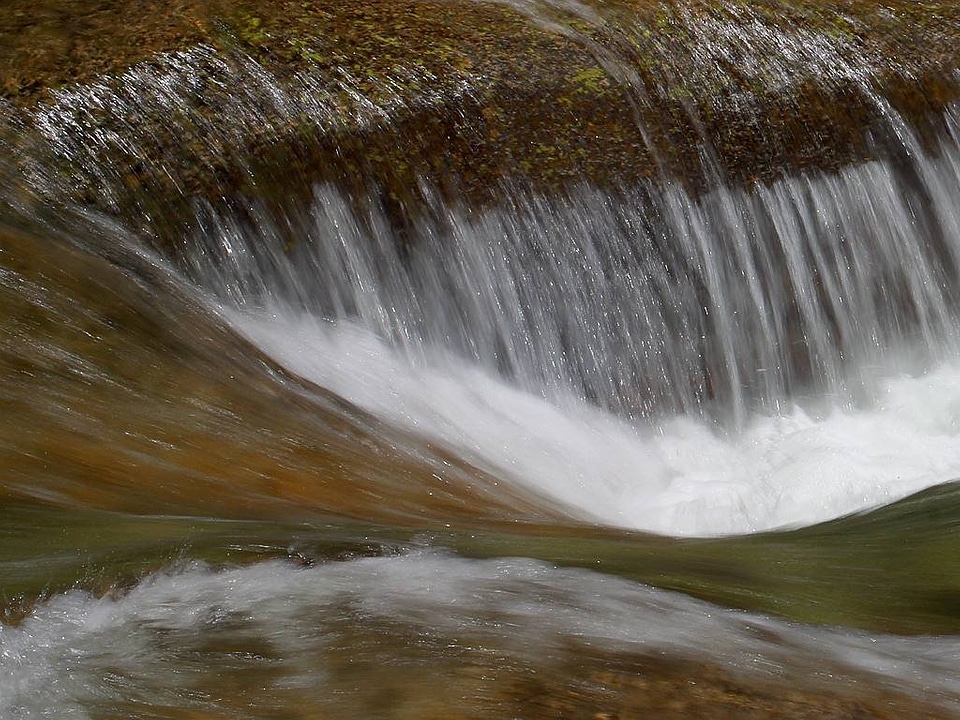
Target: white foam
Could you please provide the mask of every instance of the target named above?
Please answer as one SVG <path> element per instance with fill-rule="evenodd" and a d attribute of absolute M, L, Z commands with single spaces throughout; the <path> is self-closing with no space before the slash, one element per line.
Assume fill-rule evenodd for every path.
<path fill-rule="evenodd" d="M 809 525 L 877 506 L 960 476 L 960 368 L 945 366 L 922 377 L 901 377 L 881 383 L 871 408 L 833 408 L 815 416 L 795 408 L 780 416 L 755 416 L 741 431 L 727 432 L 697 419 L 675 418 L 652 425 L 634 425 L 574 399 L 559 406 L 511 386 L 460 360 L 444 356 L 413 358 L 402 354 L 370 333 L 348 323 L 334 323 L 276 310 L 262 314 L 228 314 L 238 329 L 288 369 L 335 392 L 377 416 L 442 445 L 503 480 L 525 486 L 560 501 L 578 515 L 614 525 L 675 535 L 737 534 L 782 527 Z"/>
<path fill-rule="evenodd" d="M 77 590 L 52 598 L 17 627 L 0 626 L 0 718 L 113 716 L 109 708 L 152 707 L 214 709 L 224 700 L 208 693 L 226 677 L 266 678 L 278 688 L 297 687 L 319 703 L 336 701 L 337 668 L 349 657 L 351 682 L 365 683 L 360 668 L 417 662 L 425 646 L 431 663 L 539 667 L 572 651 L 571 641 L 606 648 L 713 661 L 739 672 L 765 672 L 789 678 L 791 672 L 846 677 L 866 673 L 875 681 L 923 695 L 927 700 L 955 704 L 960 696 L 955 670 L 960 659 L 960 641 L 951 637 L 903 638 L 797 625 L 725 609 L 674 593 L 585 570 L 561 569 L 528 559 L 466 560 L 428 551 L 401 556 L 370 558 L 304 568 L 276 561 L 216 573 L 199 564 L 175 573 L 152 576 L 121 598 L 96 598 Z M 407 639 L 390 642 L 391 632 Z"/>

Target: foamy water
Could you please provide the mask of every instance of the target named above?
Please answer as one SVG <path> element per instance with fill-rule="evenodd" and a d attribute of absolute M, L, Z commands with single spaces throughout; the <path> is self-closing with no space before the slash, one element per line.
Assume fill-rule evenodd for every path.
<path fill-rule="evenodd" d="M 858 408 L 824 403 L 816 414 L 794 406 L 777 415 L 754 415 L 741 430 L 726 430 L 707 421 L 682 416 L 634 424 L 574 399 L 557 404 L 516 388 L 454 357 L 407 356 L 356 326 L 276 310 L 262 314 L 229 314 L 239 330 L 291 371 L 333 391 L 380 418 L 440 444 L 501 479 L 524 486 L 565 504 L 573 514 L 608 524 L 674 535 L 738 534 L 784 527 L 809 525 L 879 506 L 960 476 L 960 368 L 945 365 L 925 375 L 878 380 L 870 405 Z"/>
<path fill-rule="evenodd" d="M 396 663 L 417 663 L 417 645 L 430 648 L 434 660 L 443 655 L 445 663 L 535 667 L 546 658 L 569 652 L 571 641 L 608 649 L 693 658 L 719 663 L 734 671 L 778 675 L 803 667 L 825 679 L 859 675 L 945 703 L 955 703 L 960 690 L 955 670 L 960 659 L 960 640 L 945 638 L 907 638 L 807 627 L 720 608 L 688 597 L 588 571 L 561 569 L 528 559 L 466 560 L 429 551 L 409 555 L 355 560 L 304 568 L 277 561 L 217 572 L 199 565 L 151 577 L 120 598 L 99 597 L 75 590 L 51 599 L 17 627 L 0 626 L 0 718 L 47 716 L 95 717 L 91 708 L 148 706 L 203 709 L 230 701 L 229 691 L 217 691 L 223 677 L 266 678 L 281 693 L 303 692 L 312 703 L 334 703 L 343 654 L 361 665 L 380 657 L 395 634 L 410 638 L 389 650 Z"/>

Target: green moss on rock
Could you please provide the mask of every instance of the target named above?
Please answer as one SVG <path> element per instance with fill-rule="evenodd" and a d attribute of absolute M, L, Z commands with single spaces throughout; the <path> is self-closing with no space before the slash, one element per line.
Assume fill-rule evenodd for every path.
<path fill-rule="evenodd" d="M 251 58 L 282 91 L 317 93 L 317 111 L 276 118 L 265 104 L 258 117 L 236 118 L 202 81 L 186 95 L 179 115 L 145 109 L 137 125 L 107 106 L 88 139 L 94 145 L 104 133 L 135 135 L 132 154 L 106 149 L 95 162 L 117 165 L 104 175 L 116 177 L 120 212 L 137 211 L 153 195 L 219 198 L 239 193 L 283 200 L 296 173 L 298 188 L 323 180 L 365 193 L 374 187 L 405 216 L 418 204 L 415 189 L 422 178 L 467 202 L 484 203 L 499 193 L 504 180 L 552 193 L 585 180 L 602 188 L 629 185 L 647 178 L 670 177 L 697 191 L 716 175 L 739 183 L 767 182 L 786 173 L 828 170 L 872 157 L 885 112 L 894 110 L 916 126 L 928 141 L 936 136 L 936 117 L 959 94 L 955 72 L 960 65 L 960 6 L 897 0 L 882 5 L 854 0 L 732 0 L 615 0 L 581 12 L 543 5 L 532 15 L 502 4 L 427 0 L 273 0 L 74 2 L 15 0 L 0 22 L 0 88 L 6 100 L 21 108 L 24 127 L 55 100 L 49 90 L 115 82 L 125 69 L 166 53 L 206 45 L 226 64 L 243 69 Z M 80 166 L 64 186 L 81 187 L 91 168 Z M 79 196 L 96 204 L 104 188 L 90 187 Z M 19 152 L 36 156 L 38 142 L 23 140 Z M 249 87 L 223 90 L 242 95 Z"/>

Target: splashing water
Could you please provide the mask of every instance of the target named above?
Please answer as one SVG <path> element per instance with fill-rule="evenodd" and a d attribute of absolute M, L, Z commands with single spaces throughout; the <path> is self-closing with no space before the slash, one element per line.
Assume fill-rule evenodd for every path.
<path fill-rule="evenodd" d="M 494 652 L 501 674 L 545 672 L 582 646 L 608 649 L 641 648 L 646 653 L 719 661 L 734 671 L 790 676 L 800 666 L 815 667 L 826 684 L 834 677 L 851 684 L 871 675 L 901 687 L 932 689 L 956 700 L 960 693 L 954 670 L 960 651 L 956 641 L 830 632 L 727 611 L 688 598 L 585 571 L 565 571 L 524 559 L 477 562 L 427 552 L 400 557 L 364 559 L 299 570 L 277 562 L 217 573 L 198 566 L 151 578 L 121 599 L 93 598 L 78 590 L 56 598 L 17 628 L 0 627 L 0 713 L 9 718 L 69 712 L 85 718 L 116 706 L 223 711 L 268 707 L 274 698 L 294 696 L 307 712 L 327 712 L 362 707 L 371 713 L 385 712 L 373 689 L 358 685 L 351 669 L 377 663 L 377 647 L 394 646 L 400 686 L 380 677 L 381 687 L 392 687 L 396 713 L 422 691 L 423 674 L 440 672 L 465 699 L 486 709 L 497 680 L 492 676 L 475 688 L 460 672 L 439 669 L 442 662 L 485 668 Z"/>
<path fill-rule="evenodd" d="M 577 2 L 510 2 L 598 63 L 579 70 L 625 94 L 654 172 L 627 186 L 595 186 L 583 178 L 548 193 L 518 172 L 477 203 L 452 197 L 442 178 L 420 178 L 411 209 L 374 183 L 366 192 L 294 174 L 280 188 L 261 186 L 241 148 L 273 143 L 299 123 L 308 137 L 375 133 L 395 121 L 482 99 L 489 80 L 462 63 L 443 75 L 415 63 L 378 78 L 313 64 L 281 83 L 254 59 L 202 46 L 161 56 L 98 83 L 51 91 L 30 111 L 1 106 L 0 285 L 1 457 L 0 598 L 0 716 L 156 717 L 409 716 L 560 716 L 566 694 L 594 710 L 680 667 L 680 698 L 697 699 L 696 684 L 801 704 L 795 686 L 860 713 L 870 699 L 905 716 L 958 711 L 956 635 L 900 637 L 887 632 L 957 631 L 955 497 L 950 493 L 903 499 L 960 477 L 960 317 L 960 107 L 947 107 L 929 143 L 876 90 L 886 62 L 853 34 L 785 28 L 758 11 L 728 5 L 701 14 L 682 2 L 661 18 L 678 32 L 678 41 Z M 790 98 L 811 82 L 856 94 L 870 108 L 869 151 L 829 173 L 787 163 L 761 184 L 734 174 L 710 136 L 708 114 L 735 111 L 758 122 L 770 96 Z M 697 132 L 696 147 L 672 149 L 646 119 L 668 104 Z M 184 184 L 197 169 L 215 178 L 233 164 L 244 189 L 194 197 Z M 794 623 L 743 611 L 759 608 L 817 623 L 847 617 L 872 633 Z M 719 103 L 710 108 L 680 92 L 694 81 Z M 696 158 L 695 182 L 676 182 L 684 153 Z M 181 158 L 161 158 L 165 142 L 190 137 Z M 138 127 L 149 116 L 157 137 Z"/>

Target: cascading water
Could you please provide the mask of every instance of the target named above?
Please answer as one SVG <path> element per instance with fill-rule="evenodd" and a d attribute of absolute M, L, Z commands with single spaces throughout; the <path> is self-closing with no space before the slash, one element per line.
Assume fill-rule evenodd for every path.
<path fill-rule="evenodd" d="M 318 186 L 308 211 L 291 219 L 254 206 L 237 215 L 200 212 L 186 271 L 220 300 L 230 321 L 282 364 L 376 414 L 449 449 L 490 472 L 562 501 L 571 512 L 613 524 L 674 534 L 732 533 L 817 522 L 878 505 L 956 476 L 960 471 L 949 401 L 920 428 L 913 425 L 918 403 L 953 386 L 951 370 L 923 374 L 956 355 L 957 225 L 955 206 L 960 155 L 952 112 L 944 119 L 948 132 L 934 155 L 908 145 L 909 168 L 884 159 L 825 176 L 790 178 L 747 190 L 720 187 L 700 198 L 651 186 L 618 195 L 580 187 L 561 200 L 521 193 L 482 214 L 441 206 L 399 244 L 388 219 L 374 202 L 358 209 L 330 187 Z M 302 240 L 289 248 L 281 228 Z"/>
<path fill-rule="evenodd" d="M 478 142 L 468 118 L 496 87 L 480 68 L 453 60 L 445 77 L 413 64 L 373 83 L 347 64 L 325 67 L 314 45 L 287 43 L 309 68 L 280 80 L 252 57 L 202 46 L 157 57 L 99 82 L 52 91 L 33 108 L 0 107 L 0 372 L 0 461 L 0 717 L 408 717 L 540 717 L 733 712 L 743 696 L 757 716 L 942 717 L 959 709 L 955 477 L 960 476 L 960 282 L 960 106 L 949 105 L 921 128 L 877 91 L 883 59 L 859 40 L 846 14 L 826 31 L 783 28 L 758 9 L 680 4 L 633 21 L 618 6 L 598 10 L 576 3 L 504 3 L 512 15 L 576 46 L 588 65 L 567 76 L 577 92 L 621 93 L 647 173 L 618 182 L 595 182 L 588 172 L 546 188 L 528 162 L 471 196 L 452 179 L 423 172 L 401 190 L 310 166 L 313 151 L 354 171 L 348 142 L 390 133 L 398 116 L 427 117 L 456 105 L 468 144 Z M 729 160 L 714 108 L 682 90 L 695 82 L 747 118 L 814 80 L 858 95 L 872 113 L 853 144 L 819 169 L 784 155 L 761 180 Z M 284 142 L 306 158 L 288 173 L 237 148 Z M 697 147 L 673 147 L 669 121 L 694 129 Z M 658 102 L 670 105 L 672 120 L 650 121 Z M 259 16 L 242 27 L 264 45 Z"/>
<path fill-rule="evenodd" d="M 419 228 L 411 246 L 399 246 L 387 219 L 375 205 L 357 213 L 335 190 L 318 186 L 308 215 L 294 219 L 294 235 L 308 240 L 288 250 L 279 229 L 280 220 L 256 211 L 242 220 L 205 213 L 195 245 L 205 250 L 188 259 L 201 284 L 241 305 L 281 303 L 328 320 L 352 322 L 411 353 L 450 351 L 537 394 L 573 395 L 624 416 L 647 416 L 663 411 L 706 412 L 705 404 L 726 406 L 740 423 L 746 410 L 769 411 L 802 392 L 853 397 L 858 374 L 882 355 L 910 348 L 920 359 L 948 356 L 953 349 L 956 213 L 950 201 L 958 151 L 952 135 L 938 158 L 921 157 L 917 170 L 927 182 L 913 190 L 889 162 L 875 162 L 826 177 L 789 179 L 749 191 L 721 188 L 696 201 L 679 189 L 613 195 L 584 187 L 559 200 L 522 195 L 480 215 L 452 210 Z"/>

